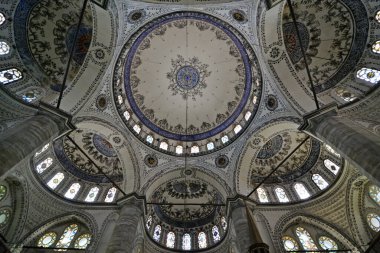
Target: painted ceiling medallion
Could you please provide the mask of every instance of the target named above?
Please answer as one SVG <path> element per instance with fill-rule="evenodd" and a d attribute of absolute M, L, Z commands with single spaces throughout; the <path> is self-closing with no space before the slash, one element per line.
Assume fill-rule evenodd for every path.
<path fill-rule="evenodd" d="M 220 146 L 228 145 L 236 135 L 240 135 L 243 131 L 234 132 L 234 125 L 239 124 L 242 130 L 250 123 L 254 116 L 246 120 L 243 115 L 246 111 L 250 111 L 252 115 L 256 113 L 261 95 L 261 72 L 255 55 L 249 44 L 241 34 L 228 24 L 216 18 L 203 13 L 191 12 L 176 12 L 158 18 L 143 26 L 125 45 L 120 55 L 116 68 L 114 78 L 114 90 L 118 111 L 128 128 L 145 143 L 145 137 L 149 135 L 155 140 L 165 140 L 165 152 L 177 155 L 184 155 L 190 149 L 185 149 L 186 146 L 199 146 L 199 152 L 190 154 L 195 156 L 215 151 Z M 160 149 L 160 142 L 152 142 L 153 147 Z M 228 132 L 228 142 L 220 141 Z M 213 142 L 213 149 L 207 149 L 206 144 Z M 179 144 L 184 152 L 175 152 Z M 129 117 L 123 117 L 127 110 Z M 140 131 L 135 131 L 137 125 Z"/>

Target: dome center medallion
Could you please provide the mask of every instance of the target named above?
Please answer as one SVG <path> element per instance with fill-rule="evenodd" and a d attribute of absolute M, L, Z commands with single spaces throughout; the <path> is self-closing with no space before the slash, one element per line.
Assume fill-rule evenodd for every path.
<path fill-rule="evenodd" d="M 198 85 L 200 79 L 200 75 L 197 69 L 191 66 L 183 66 L 183 67 L 179 69 L 176 76 L 177 84 L 180 88 L 187 90 L 193 89 L 194 87 Z"/>

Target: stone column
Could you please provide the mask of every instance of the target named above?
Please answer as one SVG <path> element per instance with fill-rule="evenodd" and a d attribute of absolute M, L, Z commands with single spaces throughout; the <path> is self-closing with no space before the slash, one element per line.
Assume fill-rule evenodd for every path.
<path fill-rule="evenodd" d="M 37 113 L 20 124 L 16 125 L 2 134 L 0 137 L 0 176 L 4 175 L 9 170 L 19 162 L 32 153 L 33 153 L 44 144 L 67 131 L 74 128 L 69 122 L 70 117 L 67 115 L 47 105 L 41 105 Z"/>
<path fill-rule="evenodd" d="M 122 200 L 117 204 L 121 206 L 119 218 L 114 229 L 112 236 L 107 248 L 107 253 L 129 253 L 133 252 L 135 245 L 135 238 L 138 234 L 138 228 L 139 222 L 143 217 L 144 212 L 143 211 L 144 206 L 143 201 L 136 198 L 133 196 Z"/>
<path fill-rule="evenodd" d="M 269 246 L 263 242 L 258 229 L 257 228 L 253 215 L 249 209 L 241 199 L 236 202 L 231 204 L 231 214 L 232 222 L 234 226 L 236 237 L 237 247 L 239 248 L 239 252 L 244 253 L 269 253 Z"/>
<path fill-rule="evenodd" d="M 369 131 L 349 117 L 339 115 L 339 111 L 335 105 L 330 105 L 320 110 L 310 113 L 304 117 L 304 123 L 299 129 L 320 140 L 321 142 L 326 143 L 342 155 L 342 157 L 352 164 L 372 181 L 380 185 L 380 137 Z"/>

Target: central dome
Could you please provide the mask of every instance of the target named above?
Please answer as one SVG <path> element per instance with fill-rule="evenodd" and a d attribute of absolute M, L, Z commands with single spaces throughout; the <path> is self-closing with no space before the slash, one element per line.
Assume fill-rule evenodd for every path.
<path fill-rule="evenodd" d="M 257 108 L 260 96 L 261 86 L 261 76 L 255 55 L 249 45 L 241 35 L 229 25 L 214 17 L 205 14 L 193 12 L 182 12 L 167 15 L 159 18 L 141 28 L 124 47 L 118 62 L 116 71 L 121 75 L 115 75 L 115 94 L 118 100 L 118 109 L 128 127 L 145 142 L 163 150 L 181 155 L 187 152 L 194 154 L 210 151 L 229 142 L 249 123 Z M 197 146 L 192 152 L 187 147 Z"/>

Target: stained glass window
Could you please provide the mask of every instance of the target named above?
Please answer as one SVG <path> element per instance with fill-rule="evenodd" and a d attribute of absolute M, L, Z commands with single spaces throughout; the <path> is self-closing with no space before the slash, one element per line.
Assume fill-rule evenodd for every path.
<path fill-rule="evenodd" d="M 0 25 L 4 24 L 5 20 L 6 20 L 4 14 L 0 12 Z"/>
<path fill-rule="evenodd" d="M 36 166 L 36 171 L 40 174 L 42 173 L 48 168 L 52 165 L 53 161 L 53 159 L 49 157 L 47 158 L 41 162 Z"/>
<path fill-rule="evenodd" d="M 152 224 L 152 216 L 149 216 L 146 222 L 146 226 L 148 230 L 149 230 Z"/>
<path fill-rule="evenodd" d="M 330 160 L 329 159 L 325 159 L 327 160 L 324 160 L 324 164 L 326 168 L 330 170 L 333 174 L 337 175 L 337 174 L 339 171 L 340 167 L 336 164 Z"/>
<path fill-rule="evenodd" d="M 78 230 L 78 225 L 74 224 L 69 225 L 64 231 L 63 235 L 60 238 L 56 245 L 56 248 L 68 248 L 70 245 L 72 241 Z"/>
<path fill-rule="evenodd" d="M 90 244 L 91 240 L 91 235 L 89 234 L 83 234 L 79 236 L 76 240 L 74 246 L 74 248 L 79 249 L 86 249 L 89 244 Z"/>
<path fill-rule="evenodd" d="M 368 223 L 372 230 L 376 231 L 374 232 L 379 232 L 380 230 L 380 216 L 376 214 L 375 214 L 372 213 L 367 215 L 367 219 Z"/>
<path fill-rule="evenodd" d="M 329 152 L 334 155 L 338 157 L 340 157 L 340 154 L 335 151 L 332 147 L 326 144 L 325 145 L 325 146 L 328 152 Z"/>
<path fill-rule="evenodd" d="M 108 203 L 113 202 L 114 199 L 116 195 L 117 189 L 114 187 L 113 187 L 109 189 L 106 196 L 105 201 L 106 202 Z"/>
<path fill-rule="evenodd" d="M 191 149 L 191 153 L 199 153 L 199 147 L 197 146 L 192 146 Z"/>
<path fill-rule="evenodd" d="M 228 136 L 226 135 L 224 135 L 221 139 L 222 143 L 224 144 L 228 142 L 229 140 Z"/>
<path fill-rule="evenodd" d="M 377 84 L 380 80 L 380 71 L 368 68 L 362 68 L 357 72 L 357 76 L 358 78 L 371 83 L 373 84 Z"/>
<path fill-rule="evenodd" d="M 167 150 L 168 148 L 168 144 L 165 142 L 161 142 L 160 144 L 160 148 L 164 150 Z"/>
<path fill-rule="evenodd" d="M 0 185 L 0 201 L 6 196 L 7 192 L 7 190 L 6 186 L 2 185 Z"/>
<path fill-rule="evenodd" d="M 16 81 L 22 78 L 22 74 L 19 70 L 15 68 L 11 68 L 6 70 L 0 71 L 0 84 L 8 84 Z"/>
<path fill-rule="evenodd" d="M 183 152 L 183 147 L 179 145 L 176 147 L 176 153 L 178 154 L 182 154 Z"/>
<path fill-rule="evenodd" d="M 46 248 L 49 247 L 54 244 L 55 240 L 56 240 L 57 234 L 53 232 L 51 232 L 44 234 L 38 241 L 37 245 L 38 247 L 42 247 Z"/>
<path fill-rule="evenodd" d="M 257 192 L 259 199 L 260 202 L 265 203 L 269 202 L 269 200 L 265 190 L 263 188 L 259 188 L 258 187 Z"/>
<path fill-rule="evenodd" d="M 227 218 L 223 217 L 221 219 L 221 225 L 224 231 L 228 230 L 227 229 L 227 224 L 226 219 Z"/>
<path fill-rule="evenodd" d="M 319 239 L 319 244 L 323 249 L 328 250 L 338 250 L 338 247 L 335 241 L 330 238 L 325 236 L 321 236 Z"/>
<path fill-rule="evenodd" d="M 291 251 L 295 250 L 293 251 L 299 250 L 299 247 L 297 242 L 292 238 L 288 236 L 284 236 L 282 239 L 284 247 L 286 251 Z"/>
<path fill-rule="evenodd" d="M 0 55 L 5 55 L 9 53 L 10 51 L 10 46 L 4 41 L 0 41 Z"/>
<path fill-rule="evenodd" d="M 167 235 L 166 246 L 169 248 L 174 248 L 175 244 L 175 234 L 173 232 L 169 232 Z"/>
<path fill-rule="evenodd" d="M 10 213 L 11 214 L 9 210 L 7 209 L 4 209 L 0 210 L 0 227 L 4 227 L 7 223 L 10 217 Z"/>
<path fill-rule="evenodd" d="M 296 233 L 298 237 L 300 242 L 305 250 L 318 250 L 318 248 L 311 237 L 308 231 L 306 230 L 302 227 L 297 227 L 296 229 Z"/>
<path fill-rule="evenodd" d="M 182 238 L 182 249 L 185 250 L 191 250 L 191 236 L 188 234 L 184 234 Z"/>
<path fill-rule="evenodd" d="M 60 172 L 56 174 L 55 175 L 53 178 L 51 178 L 47 184 L 50 188 L 54 190 L 62 181 L 64 178 L 64 174 Z"/>
<path fill-rule="evenodd" d="M 207 145 L 207 149 L 209 150 L 213 150 L 215 147 L 214 143 L 213 142 L 209 142 Z"/>
<path fill-rule="evenodd" d="M 376 41 L 372 46 L 372 51 L 377 54 L 380 54 L 380 41 Z"/>
<path fill-rule="evenodd" d="M 343 100 L 347 102 L 350 102 L 356 99 L 357 97 L 353 93 L 346 89 L 341 87 L 338 88 L 337 87 L 335 91 L 337 95 L 337 96 L 341 98 Z"/>
<path fill-rule="evenodd" d="M 380 11 L 378 11 L 375 16 L 375 20 L 380 23 Z"/>
<path fill-rule="evenodd" d="M 41 154 L 48 149 L 49 145 L 49 143 L 47 143 L 47 144 L 43 146 L 41 150 L 35 153 L 35 157 L 39 156 Z"/>
<path fill-rule="evenodd" d="M 373 185 L 372 184 L 369 188 L 369 194 L 372 200 L 373 199 L 380 207 L 380 187 Z"/>
<path fill-rule="evenodd" d="M 234 129 L 235 134 L 239 133 L 242 129 L 241 125 L 237 125 Z"/>
<path fill-rule="evenodd" d="M 73 199 L 79 191 L 79 190 L 81 187 L 82 186 L 78 183 L 73 183 L 65 194 L 64 196 L 69 199 Z"/>
<path fill-rule="evenodd" d="M 322 190 L 328 187 L 329 185 L 328 183 L 321 175 L 317 174 L 313 174 L 312 177 L 312 179 L 317 186 Z"/>
<path fill-rule="evenodd" d="M 92 188 L 91 188 L 85 200 L 87 202 L 94 202 L 96 198 L 99 191 L 99 188 L 98 187 L 94 187 Z"/>
<path fill-rule="evenodd" d="M 202 249 L 207 247 L 207 241 L 206 234 L 204 232 L 200 232 L 198 235 L 198 246 L 201 250 Z"/>
<path fill-rule="evenodd" d="M 151 144 L 152 144 L 154 139 L 153 138 L 151 135 L 149 135 L 146 137 L 146 141 Z"/>
<path fill-rule="evenodd" d="M 310 194 L 304 185 L 305 184 L 300 183 L 296 183 L 294 186 L 294 188 L 296 191 L 300 199 L 306 199 L 310 197 Z"/>
<path fill-rule="evenodd" d="M 214 242 L 215 243 L 219 241 L 220 241 L 220 237 L 219 230 L 217 226 L 213 226 L 212 231 L 213 238 Z"/>
<path fill-rule="evenodd" d="M 284 202 L 289 202 L 289 200 L 286 193 L 284 189 L 280 187 L 276 187 L 275 190 L 276 195 L 280 202 L 286 203 Z"/>
<path fill-rule="evenodd" d="M 155 230 L 154 228 L 153 239 L 158 242 L 160 240 L 161 232 L 161 227 L 160 225 L 156 225 Z"/>

